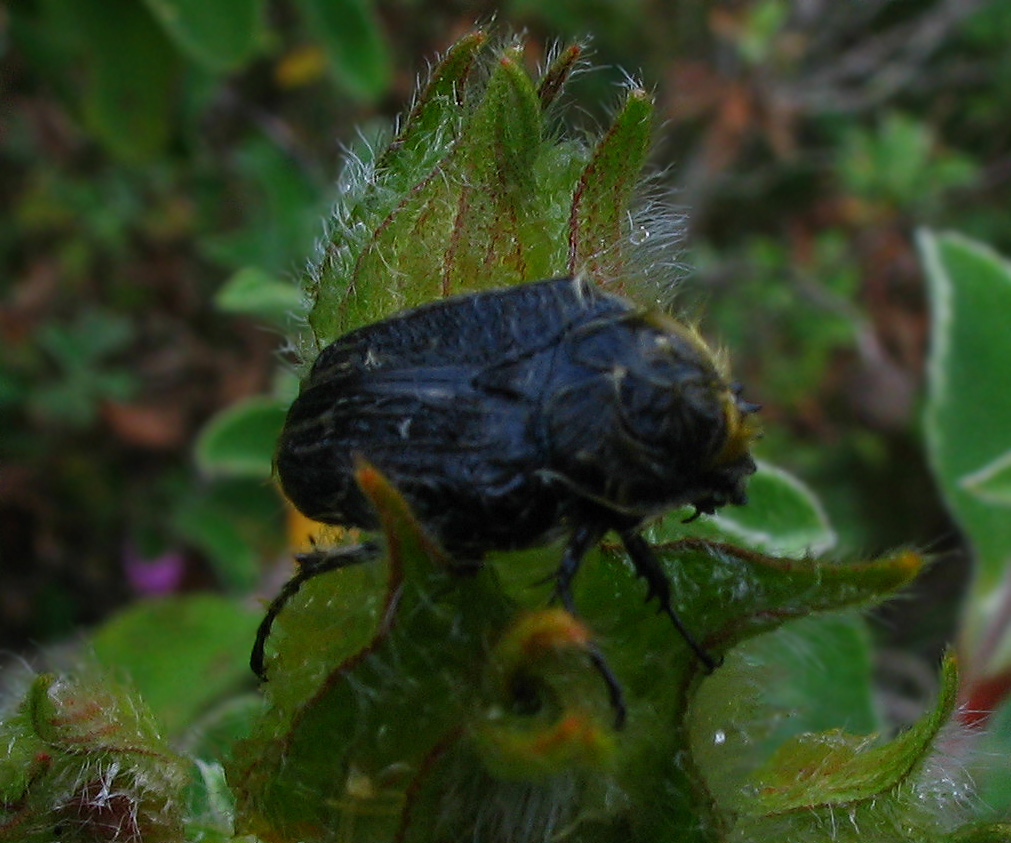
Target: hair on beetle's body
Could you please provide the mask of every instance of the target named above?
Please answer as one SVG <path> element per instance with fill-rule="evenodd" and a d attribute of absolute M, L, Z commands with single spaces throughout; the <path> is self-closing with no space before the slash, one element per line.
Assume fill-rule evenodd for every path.
<path fill-rule="evenodd" d="M 440 300 L 350 332 L 322 350 L 288 415 L 276 455 L 276 469 L 284 491 L 301 513 L 322 522 L 375 529 L 379 519 L 353 477 L 358 455 L 376 467 L 398 488 L 428 531 L 453 557 L 475 561 L 489 551 L 539 545 L 562 531 L 571 537 L 556 577 L 556 595 L 573 610 L 570 585 L 583 555 L 610 529 L 617 530 L 638 572 L 700 657 L 713 663 L 682 627 L 671 606 L 668 582 L 638 530 L 645 520 L 687 504 L 706 514 L 727 503 L 743 503 L 746 478 L 756 469 L 748 449 L 758 430 L 751 417 L 756 407 L 742 401 L 714 355 L 693 329 L 660 313 L 646 310 L 580 279 L 561 278 Z"/>

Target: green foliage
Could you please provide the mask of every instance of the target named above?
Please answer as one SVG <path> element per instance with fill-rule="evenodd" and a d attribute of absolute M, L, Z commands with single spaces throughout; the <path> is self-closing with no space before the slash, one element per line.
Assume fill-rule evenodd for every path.
<path fill-rule="evenodd" d="M 1011 447 L 1011 395 L 1006 388 L 1006 374 L 1011 368 L 1011 340 L 1007 331 L 1006 313 L 1011 312 L 1011 265 L 988 248 L 955 235 L 935 236 L 925 232 L 920 239 L 934 309 L 929 396 L 925 424 L 933 466 L 951 509 L 972 538 L 979 561 L 975 587 L 979 598 L 994 591 L 1003 577 L 1011 544 L 1011 525 L 1005 507 L 979 491 L 980 483 L 997 474 Z"/>
<path fill-rule="evenodd" d="M 193 765 L 166 750 L 143 707 L 111 683 L 40 678 L 1 728 L 0 840 L 101 840 L 122 816 L 143 818 L 146 840 L 234 841 L 234 832 L 254 831 L 264 840 L 574 839 L 991 841 L 1011 839 L 1006 825 L 961 824 L 969 817 L 1006 818 L 1007 707 L 991 721 L 989 771 L 969 759 L 990 813 L 983 816 L 935 746 L 957 690 L 953 662 L 946 660 L 936 704 L 913 726 L 887 742 L 871 683 L 871 639 L 859 613 L 915 576 L 920 557 L 904 550 L 866 563 L 830 561 L 836 534 L 816 496 L 786 473 L 764 464 L 750 486 L 750 507 L 686 526 L 675 513 L 650 528 L 687 624 L 725 664 L 707 678 L 662 617 L 643 606 L 644 589 L 615 547 L 590 553 L 575 584 L 581 620 L 545 606 L 559 547 L 493 556 L 480 570 L 461 573 L 429 544 L 395 493 L 373 474 L 362 478 L 385 520 L 381 559 L 309 581 L 276 621 L 264 705 L 240 687 L 255 618 L 230 600 L 196 598 L 144 605 L 100 630 L 92 640 L 99 662 L 132 682 Z M 651 96 L 627 83 L 603 131 L 567 137 L 559 119 L 582 50 L 562 49 L 531 79 L 516 43 L 491 52 L 479 31 L 459 40 L 436 67 L 395 137 L 349 163 L 328 235 L 310 271 L 311 325 L 306 355 L 341 331 L 433 297 L 578 270 L 647 304 L 666 299 L 671 257 L 672 223 L 640 188 L 654 108 Z M 169 148 L 193 169 L 152 168 L 144 177 L 103 174 L 92 184 L 59 171 L 38 176 L 18 198 L 15 231 L 39 238 L 69 231 L 52 249 L 62 277 L 77 283 L 137 249 L 179 251 L 177 237 L 190 236 L 201 256 L 237 272 L 216 298 L 219 308 L 289 330 L 306 311 L 301 293 L 280 281 L 307 253 L 321 203 L 318 173 L 280 114 L 247 107 L 249 76 L 219 83 L 278 47 L 290 33 L 265 29 L 260 1 L 197 4 L 183 0 L 117 0 L 118 19 L 77 21 L 91 6 L 48 0 L 12 7 L 11 36 L 110 153 L 136 165 Z M 734 369 L 768 392 L 767 419 L 795 419 L 820 403 L 838 360 L 869 334 L 865 286 L 909 219 L 943 213 L 949 189 L 970 186 L 977 159 L 953 151 L 938 122 L 906 104 L 877 121 L 797 126 L 828 143 L 815 154 L 840 193 L 815 210 L 781 195 L 760 213 L 740 194 L 716 206 L 717 233 L 700 202 L 703 278 L 729 277 L 728 296 L 708 308 L 733 349 Z M 985 250 L 954 238 L 924 239 L 934 291 L 956 317 L 939 321 L 929 428 L 942 485 L 987 559 L 970 606 L 969 649 L 993 636 L 1000 552 L 997 512 L 1007 506 L 1007 443 L 1000 445 L 999 293 L 1008 268 Z M 203 477 L 187 476 L 158 514 L 168 534 L 200 551 L 227 589 L 248 593 L 264 559 L 279 552 L 279 499 L 268 483 L 273 437 L 294 386 L 290 382 L 228 410 L 205 428 L 196 452 Z M 88 317 L 59 318 L 37 330 L 52 341 L 13 349 L 0 373 L 0 403 L 84 426 L 103 402 L 131 397 L 119 359 L 150 338 L 121 315 L 164 301 L 113 272 L 99 330 L 86 330 Z M 749 102 L 746 81 L 696 86 L 733 106 L 714 120 L 745 138 L 762 120 L 783 167 L 810 180 L 810 155 L 793 156 L 779 120 L 805 98 L 805 42 L 781 2 L 757 2 L 711 18 L 733 58 L 763 80 L 761 96 Z M 312 25 L 341 88 L 367 101 L 382 96 L 395 75 L 370 3 L 303 2 L 295 17 Z M 199 141 L 209 112 L 236 105 L 257 128 L 234 142 L 222 167 Z M 604 50 L 635 44 L 640 4 L 595 3 Z M 604 683 L 592 663 L 598 647 L 620 679 L 629 701 L 628 727 L 617 732 Z M 578 32 L 586 18 L 573 4 L 510 4 Z M 881 251 L 864 251 L 867 225 L 894 225 Z M 115 771 L 116 802 L 95 792 L 93 771 Z M 732 142 L 715 130 L 707 162 L 733 159 Z M 966 34 L 992 53 L 1004 49 L 992 26 Z M 24 125 L 14 121 L 12 147 L 30 156 Z M 975 705 L 981 685 L 969 663 L 964 688 Z M 754 182 L 786 183 L 759 161 Z M 679 31 L 694 33 L 692 12 L 679 8 Z M 146 96 L 132 114 L 111 107 Z M 1002 670 L 1004 645 L 987 664 Z M 336 9 L 356 26 L 334 26 Z M 224 352 L 206 343 L 204 362 Z"/>
<path fill-rule="evenodd" d="M 209 594 L 200 594 L 140 603 L 121 613 L 94 634 L 89 643 L 95 659 L 105 670 L 121 674 L 157 716 L 157 722 L 169 737 L 175 737 L 194 724 L 206 710 L 249 681 L 245 658 L 257 621 L 257 614 L 228 599 Z"/>
<path fill-rule="evenodd" d="M 1006 506 L 1011 504 L 1011 455 L 1005 454 L 974 474 L 963 479 L 962 483 L 965 488 L 981 499 L 991 504 Z"/>
<path fill-rule="evenodd" d="M 836 537 L 826 515 L 814 494 L 797 479 L 780 469 L 759 461 L 757 473 L 750 479 L 748 488 L 749 506 L 721 512 L 710 519 L 692 527 L 692 534 L 726 540 L 763 552 L 786 555 L 819 554 L 827 552 L 834 546 Z"/>
<path fill-rule="evenodd" d="M 949 658 L 945 663 L 941 697 L 935 709 L 899 737 L 884 746 L 873 746 L 874 741 L 837 732 L 818 735 L 802 735 L 782 745 L 765 766 L 756 773 L 757 794 L 751 807 L 769 815 L 783 814 L 803 808 L 845 806 L 850 809 L 862 807 L 884 792 L 893 791 L 911 775 L 954 710 L 957 696 L 957 677 L 954 660 Z M 869 805 L 870 810 L 880 810 L 885 806 Z M 889 812 L 895 807 L 889 806 L 883 809 Z"/>
<path fill-rule="evenodd" d="M 295 0 L 305 20 L 308 30 L 325 48 L 335 80 L 352 95 L 369 100 L 379 99 L 387 90 L 392 78 L 391 56 L 377 19 L 376 11 L 371 0 Z"/>
<path fill-rule="evenodd" d="M 462 577 L 428 541 L 395 491 L 370 469 L 358 475 L 382 515 L 387 544 L 382 564 L 349 569 L 308 582 L 277 621 L 264 716 L 237 751 L 228 777 L 239 793 L 237 828 L 271 840 L 339 840 L 348 828 L 368 839 L 443 839 L 444 835 L 491 837 L 497 828 L 528 829 L 520 839 L 537 839 L 562 823 L 584 840 L 749 839 L 771 827 L 795 840 L 820 839 L 813 831 L 840 807 L 859 813 L 863 839 L 939 839 L 947 801 L 925 812 L 925 790 L 912 779 L 954 703 L 955 673 L 949 664 L 942 702 L 919 725 L 888 745 L 835 732 L 797 737 L 737 788 L 711 789 L 709 775 L 719 776 L 719 754 L 707 748 L 737 730 L 737 753 L 754 753 L 741 710 L 741 690 L 761 684 L 766 667 L 733 662 L 717 691 L 699 695 L 705 674 L 663 618 L 642 610 L 642 586 L 614 549 L 590 554 L 577 581 L 576 602 L 625 688 L 629 712 L 627 728 L 614 733 L 608 695 L 588 655 L 588 629 L 558 610 L 541 608 L 548 590 L 528 587 L 555 569 L 557 549 L 498 555 L 474 574 Z M 680 598 L 679 611 L 690 628 L 707 631 L 704 643 L 717 655 L 796 616 L 871 602 L 916 575 L 920 561 L 910 553 L 859 565 L 838 565 L 770 557 L 696 539 L 657 545 L 660 558 Z M 882 824 L 898 835 L 897 813 L 909 824 L 903 837 L 880 835 Z M 743 814 L 739 831 L 729 810 Z M 801 803 L 806 812 L 788 819 Z"/>
<path fill-rule="evenodd" d="M 226 781 L 224 771 L 220 764 L 204 762 L 198 760 L 195 764 L 193 779 L 191 783 L 189 805 L 189 819 L 187 823 L 187 840 L 192 840 L 198 843 L 253 843 L 252 838 L 235 838 L 232 833 L 232 819 L 234 812 L 234 801 Z"/>
<path fill-rule="evenodd" d="M 651 128 L 652 101 L 638 86 L 630 85 L 610 127 L 593 148 L 571 141 L 560 142 L 548 130 L 545 113 L 579 62 L 579 48 L 562 50 L 536 81 L 522 67 L 519 48 L 503 48 L 483 86 L 471 79 L 471 70 L 486 38 L 480 32 L 460 39 L 432 74 L 396 138 L 374 160 L 350 162 L 329 229 L 329 239 L 310 275 L 312 347 L 326 344 L 341 333 L 399 309 L 455 293 L 487 289 L 579 271 L 617 289 L 638 282 L 633 272 L 618 274 L 628 259 L 629 218 L 627 211 L 648 146 Z"/>
<path fill-rule="evenodd" d="M 259 576 L 260 561 L 264 556 L 281 550 L 282 540 L 279 534 L 278 518 L 281 507 L 277 494 L 266 481 L 257 476 L 252 479 L 241 477 L 221 479 L 189 491 L 177 501 L 169 514 L 174 533 L 204 552 L 223 586 L 237 592 L 245 592 L 254 586 Z M 231 464 L 240 459 L 245 467 L 252 463 L 262 466 L 259 450 L 250 450 L 235 456 L 237 449 L 231 449 Z M 254 440 L 254 446 L 262 447 L 262 436 Z"/>
<path fill-rule="evenodd" d="M 113 154 L 129 164 L 145 164 L 162 152 L 170 139 L 178 88 L 191 61 L 196 72 L 186 83 L 196 88 L 203 73 L 221 74 L 243 68 L 272 48 L 275 40 L 267 35 L 264 0 L 220 0 L 210 3 L 187 0 L 41 0 L 12 7 L 13 27 L 17 38 L 44 74 L 58 73 L 78 62 L 86 69 L 80 93 L 67 87 L 91 133 Z M 300 0 L 298 4 L 309 36 L 320 44 L 330 61 L 338 86 L 355 98 L 376 99 L 387 91 L 392 77 L 389 50 L 368 0 L 331 3 Z"/>
<path fill-rule="evenodd" d="M 240 15 L 239 4 L 157 3 L 154 18 L 141 0 L 120 0 L 109 9 L 54 0 L 28 1 L 4 10 L 5 77 L 25 85 L 11 100 L 46 105 L 12 109 L 0 153 L 7 213 L 0 244 L 4 264 L 3 345 L 0 378 L 2 460 L 32 492 L 13 491 L 11 517 L 22 523 L 42 525 L 25 546 L 3 546 L 5 571 L 40 570 L 49 578 L 20 610 L 27 618 L 22 634 L 44 642 L 80 618 L 95 618 L 126 597 L 121 558 L 123 545 L 178 552 L 192 568 L 213 566 L 194 577 L 248 589 L 258 579 L 263 560 L 282 546 L 282 510 L 276 495 L 261 482 L 273 447 L 254 435 L 253 445 L 265 447 L 257 475 L 229 507 L 187 463 L 191 432 L 217 405 L 258 388 L 249 371 L 273 360 L 268 350 L 249 354 L 251 343 L 236 342 L 235 320 L 208 319 L 210 296 L 224 262 L 248 270 L 243 287 L 224 294 L 223 306 L 277 315 L 279 328 L 297 313 L 299 295 L 288 282 L 284 301 L 263 283 L 254 297 L 248 273 L 291 274 L 310 249 L 323 205 L 321 179 L 253 132 L 244 131 L 219 155 L 206 127 L 231 82 L 185 63 L 198 51 L 245 65 L 264 52 L 257 2 Z M 215 33 L 222 27 L 248 26 L 225 45 Z M 33 547 L 65 562 L 38 564 Z M 52 118 L 53 131 L 40 141 L 39 132 Z M 183 54 L 175 54 L 176 37 L 188 43 Z M 271 49 L 287 48 L 274 31 Z M 184 106 L 192 109 L 189 123 L 178 118 Z M 38 504 L 53 515 L 38 517 Z"/>
<path fill-rule="evenodd" d="M 0 402 L 23 408 L 36 421 L 63 429 L 79 430 L 90 427 L 94 422 L 104 400 L 123 401 L 134 395 L 138 386 L 136 376 L 128 369 L 125 353 L 134 339 L 133 324 L 124 317 L 100 308 L 92 307 L 64 321 L 47 323 L 38 330 L 35 347 L 11 350 L 0 363 L 0 381 L 3 385 Z"/>
<path fill-rule="evenodd" d="M 972 770 L 979 785 L 979 799 L 986 808 L 984 815 L 993 820 L 1006 819 L 1011 808 L 1011 778 L 1008 777 L 1006 760 L 1011 752 L 1011 702 L 1005 700 L 1003 704 L 991 714 L 990 727 L 982 738 L 972 765 Z"/>
<path fill-rule="evenodd" d="M 87 70 L 81 109 L 86 125 L 111 152 L 132 165 L 150 161 L 167 144 L 170 128 L 171 90 L 176 67 L 169 41 L 137 0 L 90 0 L 63 2 L 55 0 L 48 7 L 55 9 L 74 35 L 74 47 Z"/>
<path fill-rule="evenodd" d="M 270 478 L 272 471 L 272 454 L 282 428 L 288 406 L 280 400 L 267 397 L 257 397 L 235 405 L 218 415 L 204 428 L 196 444 L 196 460 L 206 473 L 235 477 Z"/>
<path fill-rule="evenodd" d="M 251 206 L 249 217 L 242 227 L 204 237 L 201 243 L 202 251 L 214 261 L 228 267 L 240 270 L 251 267 L 277 275 L 290 272 L 303 261 L 318 230 L 319 216 L 323 208 L 319 189 L 282 149 L 259 138 L 253 138 L 236 151 L 234 165 L 244 177 L 244 188 Z"/>
<path fill-rule="evenodd" d="M 294 319 L 304 311 L 304 301 L 301 292 L 290 283 L 278 280 L 270 273 L 256 266 L 246 266 L 234 273 L 215 294 L 215 303 L 222 311 L 249 315 L 267 324 L 281 328 L 288 327 Z"/>
<path fill-rule="evenodd" d="M 804 403 L 819 388 L 836 353 L 853 346 L 861 318 L 855 300 L 859 286 L 859 270 L 849 253 L 846 241 L 837 233 L 829 231 L 820 235 L 800 260 L 782 243 L 761 236 L 751 240 L 734 271 L 733 295 L 719 299 L 707 312 L 707 318 L 734 349 L 758 349 L 758 358 L 735 357 L 750 372 L 748 380 L 759 383 L 788 408 Z M 696 253 L 700 273 L 715 272 L 724 260 L 705 248 Z"/>
<path fill-rule="evenodd" d="M 48 843 L 56 837 L 69 843 L 94 843 L 137 838 L 154 843 L 176 843 L 182 836 L 184 791 L 188 764 L 166 746 L 144 706 L 109 679 L 76 680 L 41 674 L 32 683 L 18 709 L 0 725 L 0 738 L 8 753 L 0 763 L 0 840 L 21 843 Z"/>
<path fill-rule="evenodd" d="M 974 658 L 964 685 L 968 719 L 982 723 L 1002 699 L 1011 672 L 1011 583 L 1007 575 L 1011 546 L 1011 528 L 1008 521 L 1007 466 L 1011 444 L 1011 406 L 1006 387 L 1011 348 L 1005 317 L 1011 304 L 1011 264 L 986 246 L 956 234 L 935 234 L 925 231 L 920 234 L 920 246 L 928 279 L 934 313 L 928 396 L 924 426 L 932 466 L 949 508 L 971 542 L 977 564 L 964 609 L 960 646 Z M 1006 813 L 1011 806 L 1006 769 L 995 769 L 982 752 L 975 762 L 985 796 L 993 813 Z M 1007 701 L 993 716 L 991 733 L 981 741 L 999 754 L 1008 741 Z"/>
<path fill-rule="evenodd" d="M 233 70 L 243 65 L 261 51 L 266 41 L 266 32 L 264 24 L 264 0 L 219 0 L 213 3 L 207 3 L 200 0 L 143 0 L 146 6 L 178 48 L 203 67 L 214 72 Z"/>
<path fill-rule="evenodd" d="M 87 427 L 94 421 L 101 401 L 106 399 L 125 400 L 132 395 L 136 387 L 135 376 L 122 365 L 112 366 L 109 359 L 122 353 L 132 340 L 133 327 L 127 319 L 97 310 L 89 310 L 79 315 L 68 325 L 47 324 L 38 334 L 40 349 L 46 353 L 57 369 L 59 375 L 32 393 L 27 402 L 30 410 L 42 418 L 74 427 Z"/>
<path fill-rule="evenodd" d="M 898 208 L 911 209 L 919 217 L 929 214 L 947 190 L 970 184 L 977 175 L 973 162 L 965 155 L 936 149 L 936 140 L 926 125 L 907 115 L 893 112 L 886 115 L 875 129 L 870 131 L 857 127 L 850 129 L 845 135 L 837 167 L 839 177 L 853 195 L 867 201 L 885 203 Z"/>
<path fill-rule="evenodd" d="M 750 64 L 763 64 L 775 55 L 776 38 L 782 31 L 790 12 L 788 4 L 782 0 L 761 0 L 751 6 L 747 11 L 745 19 L 737 35 L 735 46 L 742 59 Z"/>

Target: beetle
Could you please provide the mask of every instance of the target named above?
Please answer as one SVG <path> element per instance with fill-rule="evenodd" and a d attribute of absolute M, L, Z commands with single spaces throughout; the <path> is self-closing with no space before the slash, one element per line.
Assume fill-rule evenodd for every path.
<path fill-rule="evenodd" d="M 749 448 L 757 434 L 756 405 L 743 400 L 721 362 L 693 328 L 658 311 L 643 308 L 580 278 L 565 277 L 451 297 L 404 311 L 347 333 L 322 350 L 287 415 L 274 462 L 283 492 L 305 516 L 324 523 L 376 529 L 379 517 L 354 479 L 356 457 L 367 459 L 402 493 L 425 528 L 454 559 L 479 561 L 487 552 L 535 546 L 567 533 L 569 539 L 555 575 L 555 596 L 568 611 L 576 612 L 570 586 L 583 557 L 610 529 L 617 532 L 637 573 L 699 658 L 711 670 L 716 663 L 694 639 L 672 608 L 670 585 L 640 529 L 649 519 L 686 504 L 707 515 L 725 504 L 744 504 L 746 479 L 756 470 Z M 272 605 L 258 635 L 251 665 L 263 677 L 263 644 L 280 606 L 310 575 L 365 559 L 373 551 L 306 556 L 301 570 Z M 621 716 L 621 693 L 599 654 L 594 656 Z"/>

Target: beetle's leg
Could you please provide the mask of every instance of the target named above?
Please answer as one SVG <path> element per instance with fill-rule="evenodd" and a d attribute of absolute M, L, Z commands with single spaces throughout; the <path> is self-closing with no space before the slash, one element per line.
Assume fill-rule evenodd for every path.
<path fill-rule="evenodd" d="M 564 608 L 572 614 L 576 614 L 573 597 L 571 591 L 571 584 L 585 555 L 603 536 L 605 529 L 595 524 L 582 524 L 575 529 L 563 556 L 562 560 L 554 575 L 555 585 L 553 597 L 561 602 Z"/>
<path fill-rule="evenodd" d="M 626 718 L 626 710 L 622 688 L 617 678 L 613 673 L 599 649 L 591 641 L 587 650 L 591 662 L 604 681 L 607 688 L 611 706 L 615 714 L 615 729 L 619 730 L 623 728 Z"/>
<path fill-rule="evenodd" d="M 585 554 L 601 539 L 605 531 L 603 527 L 593 524 L 583 524 L 576 528 L 555 574 L 554 598 L 560 601 L 567 612 L 578 618 L 571 590 L 571 583 Z M 615 713 L 615 729 L 622 729 L 626 718 L 626 710 L 623 693 L 620 684 L 597 646 L 591 642 L 587 644 L 587 653 L 594 667 L 601 676 L 607 688 L 611 705 Z"/>
<path fill-rule="evenodd" d="M 374 557 L 378 547 L 370 542 L 359 545 L 331 548 L 323 550 L 318 549 L 295 556 L 300 568 L 295 575 L 287 581 L 279 593 L 270 604 L 264 618 L 259 625 L 250 657 L 250 667 L 254 674 L 265 682 L 264 655 L 266 641 L 269 636 L 273 622 L 291 597 L 297 593 L 304 582 L 318 575 L 334 570 L 364 562 Z"/>
<path fill-rule="evenodd" d="M 655 597 L 659 600 L 661 611 L 667 614 L 682 637 L 705 667 L 707 672 L 711 672 L 722 662 L 708 653 L 683 624 L 672 606 L 670 584 L 664 572 L 657 561 L 652 549 L 647 541 L 630 529 L 619 534 L 638 575 L 645 579 L 647 584 L 647 602 Z"/>

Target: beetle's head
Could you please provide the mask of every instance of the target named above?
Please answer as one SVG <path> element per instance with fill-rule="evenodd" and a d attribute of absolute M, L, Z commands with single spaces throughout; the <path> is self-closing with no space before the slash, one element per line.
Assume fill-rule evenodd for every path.
<path fill-rule="evenodd" d="M 741 384 L 733 384 L 722 392 L 722 409 L 724 433 L 722 442 L 705 467 L 707 494 L 692 502 L 697 514 L 711 514 L 718 508 L 728 504 L 741 505 L 747 503 L 746 484 L 748 479 L 757 469 L 749 447 L 762 433 L 756 414 L 761 405 L 743 400 Z"/>
<path fill-rule="evenodd" d="M 718 509 L 726 505 L 742 505 L 747 503 L 746 486 L 748 477 L 756 471 L 756 464 L 749 454 L 732 463 L 715 470 L 707 479 L 708 488 L 706 494 L 690 502 L 696 511 L 695 517 L 700 514 L 712 514 Z"/>
<path fill-rule="evenodd" d="M 690 502 L 699 513 L 710 514 L 723 505 L 746 503 L 746 480 L 757 470 L 749 449 L 760 434 L 760 425 L 756 414 L 760 406 L 744 399 L 741 385 L 731 381 L 725 356 L 711 348 L 693 326 L 653 314 L 653 323 L 662 330 L 657 336 L 654 354 L 646 356 L 650 364 L 647 382 L 654 390 L 637 406 L 643 406 L 649 400 L 656 415 L 640 410 L 636 413 L 643 421 L 643 439 L 660 431 L 669 451 L 671 465 L 683 478 L 692 477 L 688 485 L 696 491 Z M 651 431 L 645 427 L 647 423 L 655 424 Z"/>

